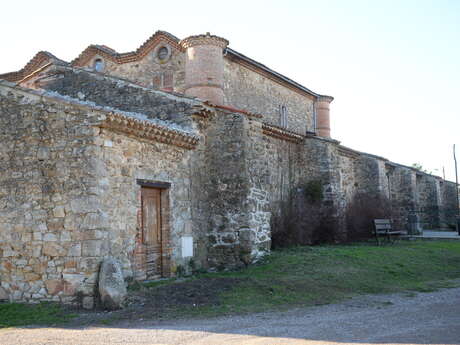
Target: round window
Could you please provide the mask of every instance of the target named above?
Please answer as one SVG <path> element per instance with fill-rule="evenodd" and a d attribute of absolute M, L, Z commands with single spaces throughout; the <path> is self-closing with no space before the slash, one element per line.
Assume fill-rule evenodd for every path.
<path fill-rule="evenodd" d="M 168 48 L 164 47 L 161 47 L 158 51 L 157 55 L 160 60 L 164 60 L 167 59 L 167 58 L 169 54 Z"/>

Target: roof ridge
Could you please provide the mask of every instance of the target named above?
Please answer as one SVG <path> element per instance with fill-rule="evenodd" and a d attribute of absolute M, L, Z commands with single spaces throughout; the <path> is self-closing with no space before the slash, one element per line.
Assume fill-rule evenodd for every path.
<path fill-rule="evenodd" d="M 280 80 L 281 80 L 312 96 L 319 98 L 320 97 L 330 97 L 333 99 L 333 96 L 323 95 L 315 92 L 311 90 L 299 83 L 290 78 L 287 77 L 280 73 L 257 61 L 229 47 L 226 48 L 226 53 L 251 65 L 274 76 Z"/>
<path fill-rule="evenodd" d="M 100 111 L 106 114 L 113 114 L 131 119 L 135 122 L 142 123 L 147 123 L 153 126 L 174 132 L 185 136 L 196 137 L 196 134 L 190 129 L 185 128 L 178 124 L 158 118 L 152 119 L 153 118 L 148 118 L 146 114 L 142 113 L 123 110 L 112 106 L 105 105 L 101 105 L 91 101 L 83 101 L 77 98 L 68 95 L 64 95 L 56 91 L 46 90 L 35 90 L 23 87 L 7 81 L 0 81 L 0 87 L 6 87 L 17 91 L 36 96 L 54 100 L 86 108 L 93 109 Z"/>
<path fill-rule="evenodd" d="M 118 54 L 115 49 L 112 48 L 106 45 L 93 44 L 92 46 L 97 47 L 99 49 L 105 50 L 110 53 L 114 53 Z"/>
<path fill-rule="evenodd" d="M 96 53 L 118 64 L 138 61 L 145 57 L 157 44 L 159 40 L 165 40 L 178 50 L 183 52 L 185 49 L 181 46 L 179 38 L 166 31 L 158 30 L 153 34 L 134 51 L 120 53 L 112 48 L 105 45 L 91 44 L 85 49 L 73 60 L 69 63 L 72 67 L 83 67 Z M 288 87 L 304 95 L 317 98 L 326 96 L 313 91 L 293 80 L 259 62 L 252 59 L 228 47 L 225 50 L 228 58 L 236 60 L 242 65 L 266 76 L 271 79 Z M 49 60 L 58 61 L 68 64 L 67 62 L 59 59 L 49 52 L 41 51 L 34 56 L 24 68 L 19 71 L 4 74 L 0 74 L 0 78 L 12 81 L 18 81 L 29 75 Z"/>
<path fill-rule="evenodd" d="M 17 81 L 21 80 L 25 77 L 41 67 L 51 61 L 66 64 L 67 66 L 67 62 L 58 58 L 50 52 L 46 51 L 40 51 L 34 55 L 24 67 L 20 70 L 3 74 L 0 74 L 0 79 L 4 79 L 10 81 Z"/>
<path fill-rule="evenodd" d="M 143 58 L 150 50 L 157 40 L 163 38 L 170 42 L 177 49 L 182 51 L 183 49 L 179 44 L 180 39 L 166 31 L 158 30 L 139 46 L 136 50 L 127 52 L 120 53 L 113 49 L 105 45 L 92 44 L 80 53 L 78 57 L 71 61 L 71 65 L 80 67 L 85 64 L 92 54 L 93 53 L 99 54 L 119 64 L 129 62 L 137 61 Z"/>
<path fill-rule="evenodd" d="M 117 76 L 108 74 L 100 73 L 94 71 L 90 69 L 85 68 L 76 66 L 64 65 L 66 66 L 58 65 L 55 67 L 62 70 L 72 71 L 74 73 L 86 73 L 92 77 L 96 78 L 109 80 L 115 82 L 121 82 L 127 84 L 129 87 L 142 89 L 148 92 L 158 94 L 167 98 L 173 99 L 177 101 L 182 101 L 187 100 L 195 105 L 201 105 L 205 107 L 209 106 L 205 101 L 195 97 L 187 96 L 181 93 L 160 90 L 147 87 L 137 84 L 131 80 Z"/>

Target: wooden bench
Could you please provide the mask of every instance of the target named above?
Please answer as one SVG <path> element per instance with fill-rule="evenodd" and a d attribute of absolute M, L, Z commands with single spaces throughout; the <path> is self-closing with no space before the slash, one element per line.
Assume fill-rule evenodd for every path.
<path fill-rule="evenodd" d="M 402 234 L 402 231 L 399 231 L 393 230 L 392 226 L 391 221 L 390 219 L 374 219 L 373 224 L 374 222 L 374 233 L 376 238 L 377 244 L 380 244 L 379 240 L 379 236 L 383 236 L 389 241 L 387 242 L 394 242 L 394 238 L 393 241 L 392 240 L 392 236 L 398 236 Z"/>

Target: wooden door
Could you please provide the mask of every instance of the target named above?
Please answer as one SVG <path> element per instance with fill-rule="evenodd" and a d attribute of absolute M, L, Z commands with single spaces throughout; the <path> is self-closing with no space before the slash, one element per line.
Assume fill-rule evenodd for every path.
<path fill-rule="evenodd" d="M 162 259 L 163 255 L 162 240 L 161 200 L 161 189 L 142 187 L 142 236 L 146 251 L 146 271 L 147 279 L 153 279 L 161 277 L 163 273 L 162 270 L 163 266 Z"/>

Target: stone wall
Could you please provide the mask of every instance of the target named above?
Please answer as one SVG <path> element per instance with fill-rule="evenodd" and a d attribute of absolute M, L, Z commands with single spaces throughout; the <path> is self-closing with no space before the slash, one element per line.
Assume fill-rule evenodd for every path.
<path fill-rule="evenodd" d="M 57 95 L 27 92 L 7 86 L 0 86 L 1 101 L 0 192 L 0 282 L 3 292 L 18 301 L 47 300 L 78 303 L 90 308 L 93 304 L 99 266 L 104 257 L 111 256 L 117 258 L 122 264 L 125 277 L 141 278 L 146 268 L 138 265 L 136 253 L 142 252 L 139 236 L 140 187 L 136 180 L 169 182 L 171 185 L 162 203 L 167 204 L 163 216 L 168 228 L 168 242 L 164 252 L 168 261 L 165 275 L 173 274 L 179 265 L 186 266 L 190 258 L 182 255 L 182 237 L 187 236 L 198 239 L 193 233 L 191 203 L 191 157 L 194 151 L 100 128 L 107 116 L 108 112 Z"/>
<path fill-rule="evenodd" d="M 63 67 L 56 67 L 57 71 L 49 72 L 54 74 L 54 79 L 46 83 L 43 88 L 69 97 L 101 106 L 106 106 L 117 109 L 134 113 L 133 115 L 141 118 L 158 119 L 172 122 L 184 127 L 191 128 L 191 115 L 197 110 L 193 107 L 200 103 L 184 97 L 179 97 L 162 92 L 140 87 L 123 80 L 104 76 L 82 70 Z"/>
<path fill-rule="evenodd" d="M 423 229 L 446 228 L 455 224 L 456 206 L 455 184 L 449 181 L 445 181 L 438 177 L 417 170 L 413 168 L 390 162 L 386 162 L 386 166 L 390 190 L 393 217 L 395 222 L 395 226 L 403 230 L 407 229 L 407 218 L 410 213 L 414 213 L 418 215 L 420 221 L 420 225 Z"/>
<path fill-rule="evenodd" d="M 247 135 L 245 127 L 246 119 L 242 114 L 225 114 L 221 113 L 214 120 L 207 131 L 205 160 L 207 167 L 206 174 L 203 178 L 203 186 L 207 192 L 206 205 L 210 209 L 207 227 L 208 231 L 207 241 L 209 248 L 207 263 L 209 267 L 222 268 L 240 266 L 245 262 L 249 263 L 250 249 L 243 247 L 240 237 L 240 232 L 248 228 L 248 216 L 246 200 L 249 192 L 247 169 L 245 159 L 246 151 L 244 146 Z"/>
<path fill-rule="evenodd" d="M 257 121 L 248 121 L 251 131 L 248 139 L 246 160 L 249 174 L 250 190 L 248 201 L 250 206 L 249 211 L 253 221 L 251 225 L 254 251 L 261 254 L 269 249 L 272 237 L 279 242 L 274 244 L 294 242 L 303 244 L 314 243 L 323 239 L 337 241 L 346 240 L 346 209 L 355 192 L 355 177 L 354 164 L 357 154 L 346 154 L 340 151 L 336 141 L 314 137 L 298 140 L 288 134 L 280 137 L 273 136 L 263 131 L 261 123 Z M 308 193 L 310 183 L 321 185 L 322 193 L 321 200 L 312 202 Z M 287 242 L 282 237 L 293 236 Z"/>
<path fill-rule="evenodd" d="M 281 85 L 270 79 L 228 59 L 224 59 L 224 101 L 226 105 L 256 113 L 264 114 L 266 121 L 276 125 L 280 125 L 280 106 L 286 106 L 288 124 L 287 129 L 303 134 L 307 131 L 314 132 L 314 101 L 312 97 L 302 95 Z M 153 50 L 140 61 L 118 64 L 110 60 L 96 55 L 85 66 L 92 69 L 95 60 L 101 58 L 104 62 L 104 73 L 117 77 L 126 79 L 143 86 L 156 88 L 155 79 L 160 75 L 172 75 L 173 81 L 171 90 L 180 93 L 185 93 L 185 54 L 170 46 L 171 55 L 166 62 L 160 62 L 157 57 L 157 49 Z"/>
<path fill-rule="evenodd" d="M 264 135 L 261 122 L 238 113 L 221 113 L 217 114 L 206 130 L 204 158 L 205 166 L 201 173 L 194 175 L 195 186 L 201 186 L 203 197 L 194 212 L 204 218 L 208 216 L 208 223 L 205 219 L 194 223 L 204 225 L 209 231 L 201 233 L 206 238 L 200 243 L 206 243 L 208 248 L 199 252 L 207 254 L 206 260 L 201 256 L 205 267 L 216 268 L 225 268 L 246 265 L 257 260 L 271 249 L 271 218 L 273 213 L 281 214 L 283 204 L 289 201 L 293 186 L 297 184 L 302 172 L 299 163 L 301 145 Z"/>
<path fill-rule="evenodd" d="M 158 86 L 158 79 L 161 75 L 172 78 L 171 86 L 173 91 L 183 93 L 185 86 L 185 58 L 184 53 L 168 45 L 170 52 L 170 56 L 165 62 L 158 59 L 157 54 L 158 48 L 164 45 L 160 44 L 157 48 L 151 51 L 140 61 L 130 62 L 119 64 L 103 57 L 96 55 L 85 66 L 92 69 L 96 59 L 102 59 L 104 63 L 104 68 L 103 72 L 116 77 L 127 79 L 145 87 L 162 88 Z M 170 89 L 169 82 L 164 89 Z"/>
<path fill-rule="evenodd" d="M 374 211 L 370 205 L 364 205 L 364 212 L 380 214 L 393 218 L 395 228 L 406 230 L 408 225 L 408 215 L 415 211 L 420 217 L 424 229 L 444 227 L 454 224 L 455 207 L 455 184 L 448 181 L 443 181 L 438 177 L 423 173 L 412 168 L 390 162 L 384 158 L 355 151 L 339 145 L 337 141 L 316 137 L 306 138 L 300 151 L 301 161 L 289 156 L 289 150 L 279 144 L 280 152 L 286 160 L 282 165 L 286 168 L 292 164 L 302 171 L 287 185 L 294 197 L 291 201 L 295 208 L 300 199 L 303 204 L 303 209 L 297 209 L 298 214 L 304 212 L 306 207 L 311 209 L 307 212 L 312 221 L 304 222 L 301 217 L 296 220 L 311 236 L 310 242 L 315 242 L 316 231 L 329 231 L 333 228 L 333 236 L 328 240 L 341 241 L 354 238 L 349 217 L 353 215 L 353 209 L 359 201 L 355 197 L 366 198 L 375 204 Z M 323 198 L 320 206 L 310 205 L 305 206 L 305 197 L 300 195 L 309 181 L 320 181 L 323 187 Z M 366 221 L 363 226 L 367 227 L 369 234 L 373 231 L 371 221 Z M 279 204 L 280 198 L 270 198 L 272 206 Z M 328 218 L 331 222 L 325 225 L 321 222 L 321 218 Z M 278 157 L 272 151 L 269 157 Z M 277 196 L 276 192 L 271 190 L 270 195 Z M 378 212 L 378 207 L 385 208 Z M 280 208 L 275 206 L 275 210 Z"/>
<path fill-rule="evenodd" d="M 357 192 L 378 194 L 389 198 L 389 191 L 387 171 L 385 165 L 387 160 L 380 157 L 368 155 L 369 154 L 360 154 L 355 166 L 355 170 L 358 181 L 356 185 Z"/>
<path fill-rule="evenodd" d="M 137 218 L 141 211 L 140 186 L 136 180 L 142 180 L 154 182 L 170 183 L 170 187 L 162 191 L 162 223 L 168 226 L 163 229 L 163 236 L 169 238 L 164 244 L 164 260 L 163 275 L 168 276 L 175 273 L 178 265 L 187 265 L 181 253 L 181 237 L 186 236 L 193 236 L 192 229 L 191 198 L 191 183 L 190 168 L 193 152 L 176 146 L 151 141 L 141 140 L 102 128 L 96 142 L 95 155 L 99 163 L 97 173 L 97 179 L 100 190 L 99 198 L 104 214 L 107 218 L 106 226 L 110 229 L 108 253 L 98 253 L 103 256 L 109 254 L 119 259 L 122 264 L 125 277 L 134 277 L 138 279 L 146 279 L 146 265 L 145 258 L 134 255 L 144 253 L 144 245 L 141 240 L 142 236 L 141 225 Z"/>
<path fill-rule="evenodd" d="M 416 173 L 416 209 L 419 214 L 422 226 L 426 229 L 439 228 L 440 224 L 440 194 L 439 181 L 431 176 L 426 174 Z"/>
<path fill-rule="evenodd" d="M 301 143 L 290 141 L 264 134 L 262 122 L 251 120 L 247 123 L 249 129 L 248 138 L 245 146 L 247 151 L 246 161 L 249 179 L 249 192 L 248 199 L 250 223 L 248 235 L 253 243 L 253 256 L 261 256 L 265 252 L 269 251 L 271 246 L 272 230 L 277 232 L 276 226 L 284 226 L 280 224 L 274 225 L 278 220 L 286 218 L 291 211 L 290 206 L 293 196 L 300 183 L 302 172 L 300 163 L 301 159 Z"/>
<path fill-rule="evenodd" d="M 322 194 L 321 199 L 316 202 L 316 212 L 310 214 L 312 228 L 310 231 L 313 236 L 311 240 L 313 243 L 324 240 L 331 241 L 338 241 L 346 239 L 346 219 L 345 215 L 347 204 L 352 196 L 354 185 L 354 172 L 353 167 L 354 157 L 345 155 L 339 152 L 338 142 L 334 140 L 318 138 L 319 137 L 307 137 L 303 146 L 303 155 L 306 178 L 309 183 L 320 183 L 322 186 Z"/>
<path fill-rule="evenodd" d="M 314 106 L 312 98 L 301 95 L 277 83 L 270 79 L 226 58 L 224 61 L 224 84 L 225 104 L 252 112 L 265 115 L 263 120 L 275 125 L 280 125 L 280 107 L 284 105 L 286 107 L 288 122 L 287 128 L 292 131 L 299 133 L 304 134 L 308 131 L 314 132 L 313 106 Z"/>
<path fill-rule="evenodd" d="M 97 250 L 107 250 L 107 242 L 102 241 L 96 249 L 94 239 L 98 231 L 100 238 L 107 238 L 107 229 L 103 224 L 87 232 L 87 227 L 100 208 L 100 202 L 95 196 L 99 187 L 95 178 L 99 163 L 94 154 L 96 132 L 92 126 L 100 121 L 105 116 L 96 111 L 33 94 L 20 91 L 7 86 L 0 86 L 0 278 L 1 286 L 13 301 L 48 300 L 68 302 L 74 300 L 77 294 L 92 295 L 97 276 L 97 269 L 92 262 Z M 84 303 L 92 303 L 91 299 Z"/>
<path fill-rule="evenodd" d="M 264 122 L 255 116 L 221 109 L 213 111 L 197 101 L 144 89 L 103 77 L 100 85 L 91 85 L 95 80 L 88 73 L 63 70 L 46 87 L 55 92 L 25 90 L 3 82 L 0 86 L 0 275 L 1 292 L 18 301 L 47 300 L 82 303 L 88 307 L 92 306 L 99 265 L 104 257 L 112 256 L 121 261 L 126 278 L 144 279 L 146 275 L 145 249 L 140 238 L 140 187 L 138 180 L 169 183 L 162 196 L 166 240 L 164 257 L 167 262 L 164 276 L 174 275 L 180 266 L 183 272 L 195 268 L 224 269 L 246 265 L 256 261 L 270 250 L 275 220 L 282 219 L 297 232 L 296 243 L 338 242 L 350 240 L 348 213 L 357 193 L 389 197 L 396 228 L 405 229 L 409 212 L 423 207 L 436 210 L 426 222 L 434 226 L 452 224 L 455 212 L 455 184 L 379 157 L 351 150 L 330 139 L 300 136 Z M 152 138 L 137 121 L 132 132 L 108 126 L 107 119 L 118 111 L 124 117 L 119 123 L 128 123 L 128 118 L 143 119 L 168 131 L 161 142 L 160 128 Z M 175 145 L 171 138 L 176 135 L 192 136 L 197 145 Z M 311 183 L 322 186 L 319 200 L 309 200 Z M 192 254 L 184 255 L 183 238 L 192 238 Z M 164 113 L 165 122 L 157 113 Z"/>
<path fill-rule="evenodd" d="M 452 182 L 448 181 L 440 180 L 440 197 L 441 201 L 440 218 L 441 227 L 455 229 L 455 218 L 458 214 L 458 204 L 456 204 L 457 195 L 456 190 L 456 184 Z"/>

